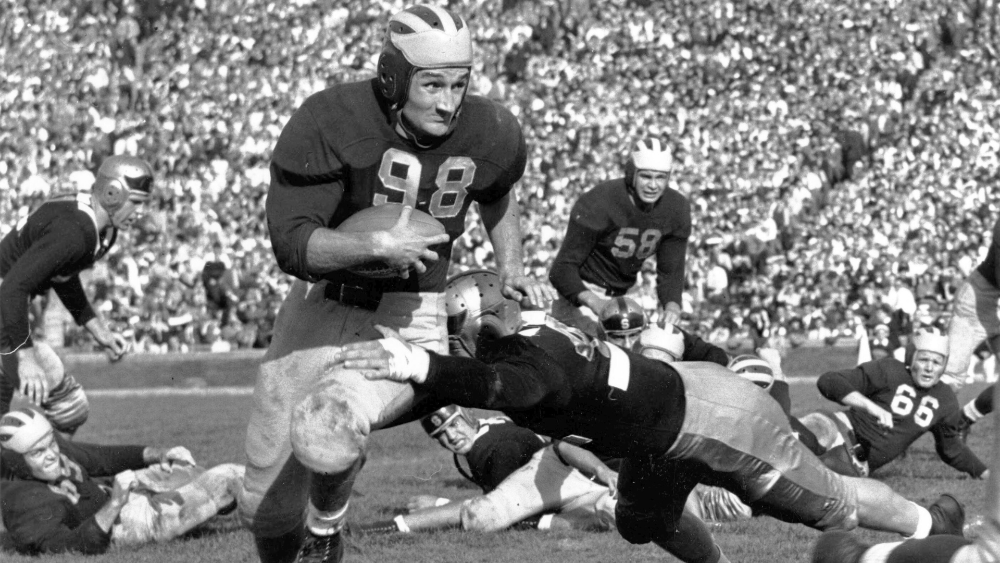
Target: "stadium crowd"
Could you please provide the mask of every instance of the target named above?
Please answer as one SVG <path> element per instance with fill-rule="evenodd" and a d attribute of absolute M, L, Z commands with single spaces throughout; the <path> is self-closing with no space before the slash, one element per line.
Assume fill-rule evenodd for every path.
<path fill-rule="evenodd" d="M 758 0 L 751 2 L 682 2 L 679 14 L 656 2 L 567 0 L 532 2 L 449 2 L 473 24 L 477 50 L 472 91 L 500 100 L 521 120 L 530 150 L 527 170 L 519 187 L 528 271 L 544 280 L 577 196 L 598 182 L 621 175 L 625 145 L 647 133 L 666 139 L 676 155 L 671 185 L 691 198 L 694 220 L 684 305 L 686 326 L 719 342 L 748 334 L 834 341 L 866 327 L 875 337 L 882 324 L 904 334 L 911 323 L 944 323 L 951 293 L 984 255 L 998 210 L 994 189 L 1000 156 L 997 4 L 903 0 L 880 3 Z M 204 0 L 133 3 L 127 0 L 24 2 L 0 0 L 3 18 L 0 105 L 0 237 L 51 193 L 89 188 L 95 167 L 109 154 L 138 154 L 152 163 L 157 175 L 153 202 L 139 232 L 127 235 L 89 275 L 88 292 L 110 322 L 130 329 L 139 352 L 266 347 L 276 311 L 291 281 L 275 266 L 263 217 L 270 153 L 285 121 L 306 97 L 332 83 L 372 76 L 384 15 L 402 8 L 400 1 L 350 0 L 333 9 L 324 1 L 287 2 Z M 492 258 L 477 217 L 469 217 L 472 227 L 456 245 L 455 271 L 489 264 Z M 643 274 L 643 306 L 656 309 L 652 268 Z M 87 334 L 67 324 L 64 344 L 89 347 Z"/>

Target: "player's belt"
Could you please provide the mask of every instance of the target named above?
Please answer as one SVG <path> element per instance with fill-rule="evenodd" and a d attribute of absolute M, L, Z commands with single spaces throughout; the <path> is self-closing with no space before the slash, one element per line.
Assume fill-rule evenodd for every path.
<path fill-rule="evenodd" d="M 383 295 L 383 289 L 376 286 L 371 286 L 365 287 L 352 285 L 344 283 L 331 282 L 326 285 L 324 296 L 328 299 L 334 300 L 348 306 L 357 307 L 373 311 L 377 309 Z"/>

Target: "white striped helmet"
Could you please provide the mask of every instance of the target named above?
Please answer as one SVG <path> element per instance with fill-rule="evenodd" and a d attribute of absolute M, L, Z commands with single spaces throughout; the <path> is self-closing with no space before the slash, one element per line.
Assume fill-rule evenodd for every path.
<path fill-rule="evenodd" d="M 650 138 L 637 141 L 630 152 L 625 169 L 626 181 L 629 186 L 633 186 L 634 176 L 638 170 L 649 170 L 661 172 L 670 172 L 673 161 L 672 155 L 668 147 L 657 138 Z"/>
<path fill-rule="evenodd" d="M 411 77 L 417 70 L 424 69 L 462 67 L 471 69 L 473 58 L 471 33 L 463 18 L 440 7 L 425 5 L 414 5 L 399 12 L 390 18 L 383 48 L 378 62 L 377 79 L 380 91 L 393 109 L 402 107 L 405 103 Z"/>
<path fill-rule="evenodd" d="M 770 388 L 776 378 L 772 367 L 768 362 L 756 355 L 752 354 L 743 354 L 731 359 L 727 367 L 745 379 L 766 390 Z"/>
<path fill-rule="evenodd" d="M 931 326 L 916 330 L 911 337 L 906 347 L 905 358 L 905 365 L 910 366 L 917 350 L 933 352 L 944 356 L 946 362 L 949 355 L 949 337 L 936 327 Z"/>
<path fill-rule="evenodd" d="M 43 437 L 53 432 L 52 426 L 42 413 L 28 408 L 23 408 L 10 411 L 0 419 L 0 446 L 20 454 L 28 453 Z"/>

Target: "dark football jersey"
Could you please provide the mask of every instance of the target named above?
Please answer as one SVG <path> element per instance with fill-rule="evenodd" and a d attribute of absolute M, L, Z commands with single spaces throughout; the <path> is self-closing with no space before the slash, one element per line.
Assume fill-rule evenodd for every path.
<path fill-rule="evenodd" d="M 623 350 L 548 318 L 545 325 L 526 326 L 520 333 L 483 344 L 478 356 L 481 360 L 432 354 L 427 384 L 436 395 L 461 405 L 502 410 L 519 425 L 539 433 L 584 447 L 602 456 L 619 457 L 664 453 L 674 441 L 685 416 L 683 385 L 677 372 L 665 364 Z M 463 374 L 460 378 L 448 376 L 456 373 Z"/>
<path fill-rule="evenodd" d="M 873 471 L 898 457 L 909 445 L 926 432 L 931 431 L 935 438 L 938 453 L 947 464 L 977 477 L 987 468 L 959 438 L 960 410 L 954 392 L 945 384 L 939 383 L 928 389 L 917 387 L 905 365 L 894 358 L 888 357 L 864 363 L 854 369 L 824 373 L 816 383 L 823 397 L 839 402 L 852 391 L 857 391 L 891 413 L 893 418 L 893 427 L 889 429 L 881 427 L 872 415 L 852 408 L 847 413 L 859 443 L 866 453 L 869 466 Z"/>
<path fill-rule="evenodd" d="M 655 254 L 657 263 L 657 294 L 661 305 L 671 301 L 681 305 L 687 242 L 692 230 L 689 200 L 675 190 L 667 188 L 660 200 L 648 211 L 641 210 L 631 200 L 625 182 L 622 178 L 601 183 L 586 193 L 574 204 L 564 241 L 550 271 L 550 280 L 559 293 L 571 300 L 586 289 L 583 280 L 598 285 L 610 291 L 611 295 L 624 295 L 634 284 L 645 260 Z"/>
<path fill-rule="evenodd" d="M 375 92 L 374 80 L 334 86 L 309 97 L 286 124 L 272 154 L 271 181 L 266 207 L 272 246 L 281 269 L 302 279 L 315 280 L 307 271 L 305 256 L 308 238 L 317 227 L 336 228 L 344 219 L 362 209 L 386 203 L 408 204 L 433 216 L 443 223 L 452 242 L 465 231 L 465 214 L 473 201 L 488 204 L 503 198 L 523 173 L 526 161 L 526 148 L 519 124 L 510 112 L 495 102 L 473 95 L 466 96 L 455 130 L 439 144 L 424 149 L 397 134 L 390 121 L 388 111 Z M 390 282 L 392 291 L 441 291 L 446 279 L 452 247 L 449 243 L 435 249 L 441 257 L 423 274 Z M 322 279 L 364 286 L 371 281 L 342 270 L 323 274 Z"/>
<path fill-rule="evenodd" d="M 995 287 L 1000 287 L 1000 280 L 997 279 L 998 255 L 1000 252 L 1000 218 L 993 226 L 992 237 L 992 241 L 990 245 L 986 256 L 982 263 L 977 267 L 977 271 L 988 281 Z"/>
<path fill-rule="evenodd" d="M 95 316 L 78 276 L 79 272 L 90 267 L 107 252 L 114 243 L 118 231 L 109 229 L 99 236 L 90 194 L 74 194 L 55 198 L 44 203 L 19 224 L 0 241 L 0 278 L 4 279 L 0 291 L 0 349 L 8 351 L 30 342 L 30 328 L 28 324 L 28 309 L 30 298 L 53 288 L 76 321 L 82 325 Z"/>
<path fill-rule="evenodd" d="M 479 420 L 479 432 L 471 450 L 465 455 L 472 481 L 482 488 L 484 493 L 489 493 L 513 472 L 527 463 L 535 453 L 546 445 L 542 438 L 530 430 L 517 425 L 508 419 L 499 417 Z"/>

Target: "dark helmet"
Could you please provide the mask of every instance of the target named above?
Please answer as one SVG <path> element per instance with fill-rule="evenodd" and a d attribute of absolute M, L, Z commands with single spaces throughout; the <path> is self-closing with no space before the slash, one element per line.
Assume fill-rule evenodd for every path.
<path fill-rule="evenodd" d="M 502 294 L 503 285 L 498 274 L 485 270 L 474 270 L 455 276 L 448 281 L 444 290 L 450 348 L 453 354 L 466 355 L 474 358 L 479 339 L 484 337 L 493 339 L 515 333 L 521 326 L 520 305 Z"/>
<path fill-rule="evenodd" d="M 421 423 L 422 427 L 431 437 L 435 437 L 442 432 L 458 418 L 462 416 L 470 425 L 474 426 L 471 419 L 468 417 L 462 408 L 456 405 L 447 405 L 422 418 Z"/>
<path fill-rule="evenodd" d="M 604 308 L 601 312 L 599 319 L 604 338 L 613 339 L 620 339 L 627 342 L 638 337 L 648 324 L 645 313 L 638 303 L 627 297 L 615 297 Z"/>
<path fill-rule="evenodd" d="M 465 21 L 458 15 L 439 7 L 424 5 L 416 5 L 405 9 L 391 17 L 377 68 L 377 80 L 380 92 L 394 109 L 400 108 L 405 104 L 410 80 L 413 74 L 419 69 L 462 67 L 471 68 L 473 60 L 471 33 Z"/>

